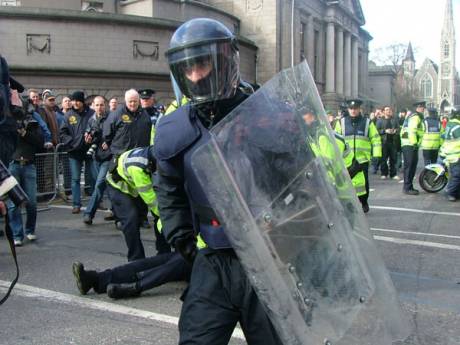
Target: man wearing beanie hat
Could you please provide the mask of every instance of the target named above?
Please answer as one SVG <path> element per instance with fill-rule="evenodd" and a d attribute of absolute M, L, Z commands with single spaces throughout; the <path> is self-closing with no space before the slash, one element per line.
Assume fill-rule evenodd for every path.
<path fill-rule="evenodd" d="M 92 158 L 86 154 L 89 148 L 89 144 L 85 143 L 84 136 L 89 120 L 95 112 L 84 104 L 85 96 L 83 91 L 76 91 L 71 94 L 72 105 L 72 109 L 67 112 L 60 129 L 60 138 L 68 153 L 69 157 L 71 172 L 71 184 L 73 208 L 71 213 L 76 214 L 80 213 L 81 203 L 80 178 L 83 162 L 85 166 L 85 171 L 90 172 L 91 178 L 91 190 L 94 186 L 95 178 L 92 167 Z"/>

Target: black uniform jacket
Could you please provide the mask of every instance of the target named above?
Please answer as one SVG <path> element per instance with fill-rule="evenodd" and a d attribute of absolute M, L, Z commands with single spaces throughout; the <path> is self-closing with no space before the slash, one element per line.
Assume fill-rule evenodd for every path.
<path fill-rule="evenodd" d="M 84 140 L 84 135 L 88 125 L 88 122 L 94 113 L 94 111 L 86 106 L 80 114 L 74 109 L 72 109 L 65 114 L 64 122 L 61 124 L 60 133 L 60 141 L 65 145 L 70 157 L 77 159 L 84 159 L 89 148 L 89 144 L 86 144 Z"/>
<path fill-rule="evenodd" d="M 135 112 L 129 111 L 126 106 L 122 106 L 110 113 L 103 126 L 103 139 L 109 146 L 112 153 L 117 156 L 130 149 L 149 146 L 150 142 L 151 126 L 152 126 L 150 117 L 146 111 L 139 107 Z"/>
<path fill-rule="evenodd" d="M 23 136 L 19 136 L 19 139 L 17 147 L 13 155 L 13 160 L 25 159 L 29 161 L 34 161 L 36 153 L 40 152 L 40 151 L 44 144 L 44 135 L 41 128 L 39 126 L 37 122 L 32 125 L 27 126 L 26 130 L 26 134 Z"/>

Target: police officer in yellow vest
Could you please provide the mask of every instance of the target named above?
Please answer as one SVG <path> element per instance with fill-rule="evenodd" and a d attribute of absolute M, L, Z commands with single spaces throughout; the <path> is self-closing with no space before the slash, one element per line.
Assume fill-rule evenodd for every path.
<path fill-rule="evenodd" d="M 441 141 L 441 137 L 443 129 L 435 108 L 428 108 L 428 117 L 425 118 L 424 123 L 424 133 L 423 138 L 421 143 L 421 147 L 423 152 L 424 164 L 427 165 L 436 163 L 439 149 L 442 143 Z"/>
<path fill-rule="evenodd" d="M 426 105 L 426 101 L 421 101 L 413 104 L 416 108 L 416 112 L 406 117 L 401 132 L 401 143 L 404 160 L 404 180 L 403 193 L 410 195 L 418 195 L 419 191 L 413 188 L 413 181 L 416 171 L 418 160 L 418 149 L 422 142 L 424 131 L 424 125 L 423 121 L 424 117 L 424 112 Z"/>
<path fill-rule="evenodd" d="M 145 258 L 144 248 L 141 241 L 140 234 L 140 227 L 148 208 L 156 217 L 159 217 L 156 195 L 153 188 L 152 175 L 156 168 L 156 162 L 153 156 L 153 146 L 144 148 L 136 148 L 125 152 L 111 163 L 106 179 L 108 183 L 108 191 L 115 216 L 121 224 L 121 228 L 128 248 L 128 261 L 132 261 Z M 157 237 L 157 250 L 159 246 L 162 236 Z"/>
<path fill-rule="evenodd" d="M 369 194 L 369 181 L 368 176 L 369 162 L 372 156 L 376 158 L 380 158 L 382 154 L 381 139 L 379 134 L 374 124 L 369 119 L 364 117 L 361 113 L 361 107 L 362 101 L 359 99 L 352 99 L 347 101 L 348 110 L 349 116 L 344 117 L 337 123 L 336 132 L 344 136 L 346 142 L 350 147 L 354 154 L 354 156 L 360 165 L 364 174 L 365 180 L 366 193 L 358 196 L 362 206 L 363 210 L 366 214 L 369 210 L 368 200 Z"/>
<path fill-rule="evenodd" d="M 446 189 L 447 193 L 447 197 L 449 201 L 456 201 L 460 196 L 460 104 L 451 110 L 451 115 L 449 121 L 446 126 L 444 136 L 444 141 L 440 149 L 440 153 L 449 169 L 449 181 Z"/>
<path fill-rule="evenodd" d="M 344 161 L 345 166 L 349 174 L 358 197 L 366 194 L 365 181 L 365 176 L 360 165 L 354 157 L 354 153 L 346 142 L 343 136 L 335 132 L 334 132 L 336 144 L 338 147 Z M 330 170 L 334 176 L 331 176 L 335 182 L 341 180 L 336 176 L 342 172 L 342 165 L 337 160 L 336 152 L 332 143 L 331 143 L 329 134 L 320 128 L 316 132 L 316 138 L 314 138 L 310 144 L 313 151 L 316 156 L 320 156 L 328 160 L 328 164 L 331 166 Z M 308 126 L 318 126 L 318 122 L 316 116 L 313 112 L 307 112 L 303 117 Z M 340 190 L 341 186 L 337 186 L 339 196 L 341 195 Z"/>

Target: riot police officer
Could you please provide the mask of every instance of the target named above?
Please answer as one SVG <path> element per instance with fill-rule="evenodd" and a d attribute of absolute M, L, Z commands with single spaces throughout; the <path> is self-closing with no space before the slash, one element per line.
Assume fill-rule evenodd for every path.
<path fill-rule="evenodd" d="M 419 191 L 413 187 L 413 181 L 416 171 L 418 160 L 418 148 L 421 144 L 424 132 L 423 125 L 424 112 L 426 105 L 425 101 L 415 102 L 416 111 L 409 116 L 407 116 L 401 130 L 401 143 L 404 160 L 404 180 L 403 193 L 410 195 L 418 195 Z"/>
<path fill-rule="evenodd" d="M 246 89 L 240 87 L 239 55 L 235 37 L 223 24 L 211 19 L 198 18 L 188 21 L 178 28 L 171 39 L 170 47 L 166 54 L 172 75 L 183 93 L 191 101 L 164 118 L 157 124 L 154 148 L 158 170 L 158 180 L 156 186 L 160 212 L 165 236 L 188 261 L 194 261 L 189 288 L 185 294 L 179 324 L 180 344 L 228 344 L 235 325 L 239 322 L 249 344 L 280 344 L 279 338 L 246 275 L 220 224 L 199 183 L 191 165 L 191 155 L 210 139 L 209 129 L 225 117 L 228 113 L 249 96 Z M 196 234 L 200 250 L 197 250 Z"/>

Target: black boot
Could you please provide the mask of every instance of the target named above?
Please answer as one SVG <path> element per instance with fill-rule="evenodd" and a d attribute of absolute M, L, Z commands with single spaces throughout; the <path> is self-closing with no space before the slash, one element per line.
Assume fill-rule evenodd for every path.
<path fill-rule="evenodd" d="M 136 297 L 140 295 L 141 291 L 138 282 L 133 283 L 110 284 L 107 287 L 107 294 L 110 298 L 117 299 L 123 298 Z"/>
<path fill-rule="evenodd" d="M 82 262 L 74 262 L 72 268 L 73 273 L 76 280 L 76 283 L 79 291 L 82 295 L 86 295 L 88 291 L 92 288 L 96 288 L 98 283 L 97 276 L 97 271 L 85 271 Z"/>

